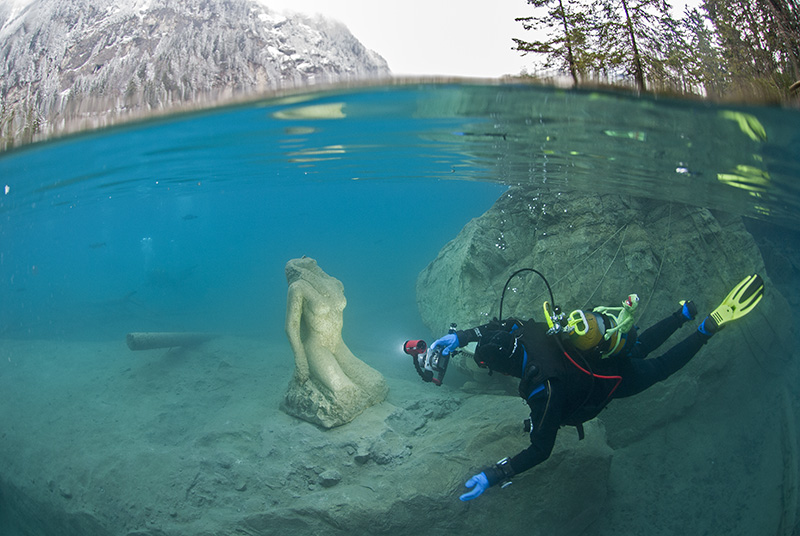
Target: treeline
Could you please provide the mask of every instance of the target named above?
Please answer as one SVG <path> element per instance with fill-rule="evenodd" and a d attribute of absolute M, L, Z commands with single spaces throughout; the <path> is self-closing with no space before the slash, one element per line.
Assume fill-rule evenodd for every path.
<path fill-rule="evenodd" d="M 699 7 L 688 8 L 677 18 L 667 0 L 526 0 L 532 8 L 531 16 L 516 18 L 539 39 L 528 41 L 514 38 L 516 50 L 537 55 L 537 69 L 565 74 L 577 85 L 596 83 L 631 83 L 640 91 L 663 90 L 719 97 L 783 100 L 797 91 L 800 78 L 800 3 L 796 0 L 704 0 Z"/>

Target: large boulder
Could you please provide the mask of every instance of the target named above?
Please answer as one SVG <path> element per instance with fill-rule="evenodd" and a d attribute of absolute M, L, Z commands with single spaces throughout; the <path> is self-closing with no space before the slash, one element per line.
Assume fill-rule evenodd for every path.
<path fill-rule="evenodd" d="M 469 222 L 455 239 L 449 242 L 417 278 L 417 298 L 422 319 L 435 334 L 445 333 L 452 321 L 462 328 L 479 325 L 499 315 L 502 290 L 511 273 L 522 268 L 534 268 L 547 278 L 556 301 L 565 311 L 602 305 L 618 306 L 629 293 L 637 293 L 641 300 L 636 313 L 636 324 L 642 331 L 678 308 L 680 300 L 691 299 L 698 305 L 701 317 L 711 311 L 744 276 L 758 271 L 768 284 L 765 297 L 753 313 L 707 345 L 703 353 L 720 353 L 718 360 L 693 360 L 688 378 L 695 378 L 708 370 L 725 368 L 732 357 L 729 348 L 750 348 L 751 359 L 778 366 L 793 350 L 791 313 L 785 299 L 773 290 L 758 248 L 739 217 L 679 204 L 618 195 L 577 196 L 544 194 L 537 190 L 519 187 L 507 190 L 487 213 Z M 540 277 L 528 271 L 512 279 L 505 293 L 502 315 L 543 320 L 542 303 L 551 298 Z M 670 344 L 689 332 L 687 327 L 677 333 Z M 679 376 L 669 381 L 686 383 L 688 376 Z"/>
<path fill-rule="evenodd" d="M 637 324 L 644 327 L 675 310 L 680 299 L 694 299 L 703 312 L 712 309 L 743 276 L 753 272 L 763 273 L 764 267 L 758 248 L 739 218 L 689 206 L 618 195 L 581 196 L 549 195 L 523 188 L 512 188 L 499 198 L 490 211 L 468 223 L 459 235 L 447 245 L 419 276 L 417 284 L 418 302 L 423 321 L 436 333 L 441 333 L 454 321 L 464 327 L 482 323 L 497 315 L 503 285 L 511 273 L 520 268 L 535 268 L 547 277 L 559 305 L 569 309 L 597 305 L 617 305 L 633 291 L 642 298 L 637 313 Z M 506 293 L 503 316 L 541 317 L 542 301 L 549 299 L 545 287 L 537 276 L 528 273 L 513 280 Z M 786 306 L 782 301 L 772 304 L 769 294 L 755 315 L 763 319 L 770 308 Z"/>
<path fill-rule="evenodd" d="M 791 534 L 797 509 L 796 470 L 787 476 L 782 467 L 797 467 L 797 438 L 792 407 L 798 399 L 785 379 L 798 373 L 790 309 L 785 299 L 773 288 L 757 245 L 739 217 L 690 206 L 614 194 L 573 197 L 519 187 L 509 189 L 486 214 L 471 221 L 418 276 L 417 289 L 418 304 L 423 320 L 437 336 L 445 332 L 452 321 L 462 329 L 484 323 L 498 315 L 505 282 L 516 269 L 533 268 L 546 275 L 557 303 L 566 311 L 600 305 L 617 306 L 631 292 L 641 297 L 635 324 L 643 330 L 677 309 L 679 300 L 692 298 L 699 307 L 701 321 L 744 276 L 758 272 L 766 280 L 766 296 L 754 311 L 713 338 L 683 370 L 637 396 L 613 402 L 598 418 L 605 426 L 614 461 L 607 484 L 615 498 L 592 523 L 594 533 L 612 533 L 621 522 L 633 533 L 643 528 L 631 520 L 631 512 L 649 508 L 654 516 L 678 516 L 676 503 L 661 501 L 658 490 L 703 481 L 697 493 L 728 494 L 732 510 L 745 504 L 759 513 L 747 523 L 777 523 L 784 534 Z M 526 271 L 509 282 L 501 315 L 544 320 L 542 302 L 551 298 L 539 276 Z M 783 453 L 775 456 L 723 457 L 719 445 L 736 449 Z M 764 504 L 750 506 L 751 488 L 779 490 L 765 494 Z M 662 346 L 664 351 L 695 328 L 689 323 Z M 672 472 L 663 466 L 668 462 L 688 469 L 694 476 Z M 461 356 L 450 362 L 470 372 L 469 358 Z M 783 505 L 783 510 L 763 507 L 769 500 Z M 701 442 L 697 430 L 708 429 Z M 633 477 L 643 485 L 630 485 Z M 689 507 L 708 507 L 701 502 Z"/>

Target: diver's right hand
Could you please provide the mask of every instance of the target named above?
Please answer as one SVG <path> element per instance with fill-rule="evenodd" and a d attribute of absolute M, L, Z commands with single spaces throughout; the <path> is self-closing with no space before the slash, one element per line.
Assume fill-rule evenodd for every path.
<path fill-rule="evenodd" d="M 450 333 L 435 341 L 431 344 L 431 348 L 435 350 L 438 346 L 442 348 L 442 355 L 446 356 L 460 347 L 459 340 L 455 333 Z"/>

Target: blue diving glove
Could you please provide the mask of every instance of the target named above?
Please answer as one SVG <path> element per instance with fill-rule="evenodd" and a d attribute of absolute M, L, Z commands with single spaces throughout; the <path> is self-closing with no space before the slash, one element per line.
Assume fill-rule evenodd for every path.
<path fill-rule="evenodd" d="M 474 476 L 467 481 L 465 485 L 467 488 L 471 487 L 472 490 L 460 496 L 460 501 L 468 501 L 478 497 L 489 487 L 489 482 L 485 472 L 479 474 Z"/>
<path fill-rule="evenodd" d="M 438 347 L 443 347 L 442 351 L 442 355 L 446 356 L 460 347 L 459 342 L 457 335 L 454 333 L 450 333 L 435 341 L 431 344 L 431 348 L 435 349 Z"/>

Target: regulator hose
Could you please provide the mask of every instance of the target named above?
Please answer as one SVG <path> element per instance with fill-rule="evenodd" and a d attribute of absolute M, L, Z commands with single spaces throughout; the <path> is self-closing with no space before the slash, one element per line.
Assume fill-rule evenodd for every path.
<path fill-rule="evenodd" d="M 586 397 L 580 405 L 572 414 L 573 415 L 583 408 L 590 399 L 595 387 L 595 379 L 615 380 L 616 382 L 602 405 L 606 405 L 621 382 L 623 377 L 617 376 L 609 376 L 599 375 L 594 372 L 589 362 L 583 354 L 579 351 L 577 353 L 584 365 L 583 367 L 579 365 L 566 349 L 563 344 L 560 337 L 556 332 L 555 336 L 557 343 L 563 354 L 577 369 L 591 377 L 592 381 Z M 547 288 L 550 298 L 550 302 L 554 310 L 558 311 L 552 290 L 545 276 L 540 272 L 532 268 L 522 268 L 512 273 L 507 280 L 502 291 L 499 310 L 499 319 L 502 320 L 502 315 L 505 293 L 512 279 L 521 273 L 526 272 L 532 272 L 538 275 L 542 280 Z"/>
<path fill-rule="evenodd" d="M 525 272 L 532 272 L 537 274 L 542 280 L 546 286 L 550 297 L 550 302 L 553 306 L 554 311 L 557 308 L 555 302 L 552 290 L 545 276 L 540 272 L 532 268 L 522 268 L 512 273 L 509 277 L 504 286 L 501 296 L 498 319 L 503 320 L 503 313 L 502 315 L 505 293 L 512 279 L 519 274 Z"/>

